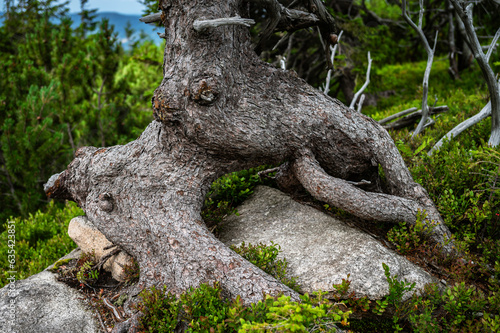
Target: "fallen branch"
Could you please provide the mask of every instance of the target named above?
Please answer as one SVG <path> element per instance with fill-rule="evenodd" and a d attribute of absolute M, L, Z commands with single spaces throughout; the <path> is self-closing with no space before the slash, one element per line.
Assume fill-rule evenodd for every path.
<path fill-rule="evenodd" d="M 407 127 L 415 123 L 418 119 L 422 117 L 422 110 L 420 110 L 409 114 L 395 122 L 382 126 L 386 129 L 399 129 Z M 446 106 L 441 106 L 437 107 L 429 107 L 428 115 L 434 115 L 440 113 L 446 112 L 449 108 Z M 427 125 L 427 119 L 426 122 L 423 126 Z"/>
<path fill-rule="evenodd" d="M 104 305 L 110 309 L 115 317 L 118 321 L 122 321 L 123 320 L 120 315 L 117 309 L 104 297 L 102 297 L 102 298 Z"/>
<path fill-rule="evenodd" d="M 383 119 L 377 122 L 381 125 L 383 125 L 396 119 L 406 115 L 414 112 L 418 110 L 416 107 L 412 107 L 412 108 L 402 111 L 390 116 Z"/>
<path fill-rule="evenodd" d="M 469 128 L 487 118 L 491 115 L 491 101 L 489 101 L 487 105 L 477 114 L 469 118 L 458 125 L 451 130 L 442 138 L 434 145 L 428 153 L 430 157 L 435 151 L 440 149 L 446 139 L 450 140 Z"/>

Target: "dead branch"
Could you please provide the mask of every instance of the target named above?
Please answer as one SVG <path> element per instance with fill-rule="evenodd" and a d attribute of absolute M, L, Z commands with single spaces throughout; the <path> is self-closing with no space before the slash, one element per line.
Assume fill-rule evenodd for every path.
<path fill-rule="evenodd" d="M 230 17 L 228 18 L 223 18 L 207 20 L 195 20 L 193 24 L 193 28 L 198 32 L 202 32 L 210 28 L 215 28 L 220 26 L 231 25 L 241 25 L 246 27 L 250 27 L 250 26 L 255 24 L 255 21 L 253 19 L 249 19 L 238 17 Z"/>
<path fill-rule="evenodd" d="M 140 21 L 146 23 L 153 23 L 161 21 L 161 12 L 152 14 L 139 18 Z"/>
<path fill-rule="evenodd" d="M 355 104 L 360 95 L 361 95 L 366 88 L 370 82 L 370 73 L 371 69 L 372 59 L 370 55 L 370 51 L 368 51 L 368 67 L 366 75 L 366 80 L 362 87 L 361 87 L 359 91 L 357 91 L 353 98 L 349 107 L 350 109 L 354 109 Z"/>
<path fill-rule="evenodd" d="M 428 56 L 427 65 L 424 73 L 423 84 L 422 109 L 422 117 L 417 127 L 413 133 L 412 138 L 421 133 L 427 121 L 429 114 L 429 108 L 427 103 L 428 95 L 428 85 L 429 77 L 433 61 L 434 54 L 437 40 L 437 31 L 436 34 L 434 45 L 432 49 L 431 48 L 424 33 L 422 29 L 422 20 L 424 11 L 423 4 L 423 0 L 419 0 L 420 9 L 419 14 L 419 21 L 418 26 L 412 21 L 408 14 L 406 0 L 402 0 L 402 9 L 403 17 L 407 22 L 417 33 L 426 51 Z"/>
<path fill-rule="evenodd" d="M 381 125 L 383 125 L 396 119 L 406 115 L 414 112 L 418 110 L 416 107 L 412 107 L 412 108 L 402 111 L 390 116 L 383 119 L 377 122 Z"/>
<path fill-rule="evenodd" d="M 357 110 L 357 112 L 361 113 L 362 108 L 365 98 L 365 94 L 362 94 L 358 103 Z"/>
<path fill-rule="evenodd" d="M 333 66 L 335 55 L 338 48 L 339 43 L 343 33 L 343 29 L 339 34 L 337 40 L 337 42 L 333 47 L 331 46 L 330 45 L 331 57 L 332 68 L 328 70 L 326 79 L 325 84 L 324 94 L 328 95 L 330 89 L 330 85 L 331 75 L 334 69 Z"/>
<path fill-rule="evenodd" d="M 457 51 L 456 47 L 455 38 L 455 31 L 454 14 L 453 5 L 447 0 L 447 16 L 449 27 L 448 37 L 449 47 L 449 53 L 448 55 L 450 67 L 448 69 L 450 73 L 454 80 L 456 80 L 460 78 L 458 70 L 458 66 L 456 58 Z"/>
<path fill-rule="evenodd" d="M 422 117 L 422 112 L 420 109 L 419 111 L 409 114 L 395 122 L 382 126 L 386 129 L 399 129 L 404 128 L 410 126 L 416 122 L 418 121 L 418 119 Z M 440 113 L 442 113 L 448 111 L 448 107 L 446 106 L 440 106 L 438 107 L 429 107 L 428 115 L 434 115 Z M 426 123 L 427 125 L 427 120 Z"/>

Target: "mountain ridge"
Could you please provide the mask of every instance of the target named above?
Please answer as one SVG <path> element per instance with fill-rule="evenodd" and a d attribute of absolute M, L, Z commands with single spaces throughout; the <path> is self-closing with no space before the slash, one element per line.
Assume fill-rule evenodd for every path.
<path fill-rule="evenodd" d="M 130 22 L 132 28 L 135 32 L 133 36 L 137 38 L 141 35 L 142 30 L 148 38 L 159 44 L 161 40 L 156 33 L 161 32 L 158 27 L 140 22 L 139 18 L 143 16 L 139 14 L 124 14 L 116 12 L 111 12 L 107 11 L 105 12 L 96 12 L 96 21 L 100 22 L 103 18 L 107 18 L 114 27 L 116 32 L 118 33 L 118 37 L 124 47 L 127 48 L 130 41 L 126 38 L 125 28 L 128 22 Z M 77 27 L 81 21 L 79 13 L 69 13 L 68 16 L 73 22 L 73 28 Z M 3 24 L 3 12 L 0 12 L 0 25 Z"/>

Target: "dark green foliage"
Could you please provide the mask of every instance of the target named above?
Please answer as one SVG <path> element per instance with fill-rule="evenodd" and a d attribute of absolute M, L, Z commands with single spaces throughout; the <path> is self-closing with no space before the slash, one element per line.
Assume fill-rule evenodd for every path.
<path fill-rule="evenodd" d="M 225 324 L 224 321 L 226 317 L 228 309 L 228 301 L 223 299 L 221 294 L 222 290 L 216 282 L 212 287 L 204 283 L 197 288 L 192 288 L 181 296 L 180 300 L 182 304 L 182 319 L 189 324 L 188 332 L 223 332 Z"/>
<path fill-rule="evenodd" d="M 84 38 L 87 33 L 94 31 L 97 25 L 96 19 L 97 15 L 96 16 L 97 9 L 87 9 L 86 6 L 89 0 L 80 0 L 81 6 L 81 10 L 79 14 L 80 16 L 81 22 L 79 27 L 77 30 Z"/>
<path fill-rule="evenodd" d="M 323 293 L 319 292 L 310 297 L 307 293 L 301 297 L 301 302 L 291 301 L 289 296 L 272 297 L 267 295 L 264 300 L 245 308 L 239 297 L 232 301 L 224 299 L 221 295 L 223 291 L 217 283 L 213 286 L 203 284 L 197 289 L 192 288 L 177 299 L 172 295 L 166 292 L 166 287 L 162 291 L 154 287 L 141 293 L 142 301 L 137 308 L 146 314 L 141 319 L 141 329 L 148 332 L 169 332 L 175 328 L 179 319 L 188 324 L 187 332 L 260 332 L 264 331 L 279 332 L 335 332 L 335 325 L 340 323 L 347 324 L 347 320 L 350 313 L 339 310 L 337 306 L 324 297 Z"/>
<path fill-rule="evenodd" d="M 252 194 L 255 186 L 260 185 L 273 185 L 272 179 L 258 177 L 257 172 L 265 170 L 269 167 L 264 165 L 259 167 L 228 174 L 216 180 L 212 185 L 206 197 L 202 214 L 206 224 L 211 228 L 214 227 L 216 228 L 223 218 L 232 214 L 237 214 L 236 206 L 240 204 Z"/>
<path fill-rule="evenodd" d="M 416 332 L 495 332 L 500 325 L 500 321 L 497 292 L 491 293 L 489 297 L 475 287 L 466 284 L 462 282 L 449 287 L 442 294 L 436 285 L 427 285 L 425 293 L 421 296 L 413 296 L 410 303 L 413 310 L 409 313 L 408 319 L 415 333 Z"/>
<path fill-rule="evenodd" d="M 95 268 L 97 261 L 94 250 L 90 253 L 82 253 L 81 257 L 77 261 L 76 267 L 73 273 L 75 278 L 79 282 L 81 286 L 86 285 L 92 285 L 96 283 L 99 278 L 99 270 Z"/>
<path fill-rule="evenodd" d="M 140 269 L 139 264 L 134 259 L 133 262 L 125 265 L 123 268 L 124 278 L 125 283 L 129 284 L 133 284 L 137 282 L 139 280 L 140 274 Z"/>
<path fill-rule="evenodd" d="M 3 225 L 3 231 L 0 235 L 0 266 L 4 273 L 0 277 L 0 288 L 9 282 L 6 279 L 9 265 L 7 254 L 9 249 L 7 224 L 15 224 L 15 232 L 16 270 L 17 272 L 16 279 L 23 279 L 41 271 L 72 250 L 77 246 L 74 243 L 69 237 L 67 233 L 68 224 L 73 217 L 83 214 L 83 211 L 72 202 L 68 202 L 63 210 L 52 202 L 46 208 L 46 212 L 39 211 L 25 219 L 19 217 L 11 219 Z"/>
<path fill-rule="evenodd" d="M 145 315 L 140 319 L 141 327 L 141 331 L 152 333 L 168 333 L 173 331 L 177 325 L 180 306 L 175 296 L 167 292 L 165 287 L 162 289 L 158 289 L 154 286 L 149 289 L 145 289 L 140 295 L 142 301 L 138 305 L 137 309 Z"/>
<path fill-rule="evenodd" d="M 231 249 L 253 264 L 282 282 L 284 284 L 296 291 L 300 291 L 300 287 L 296 281 L 296 277 L 290 277 L 286 275 L 288 264 L 287 259 L 277 259 L 278 255 L 281 250 L 279 245 L 272 243 L 270 246 L 260 243 L 256 245 L 249 244 L 247 245 L 243 242 L 239 247 L 231 246 Z"/>
<path fill-rule="evenodd" d="M 345 327 L 341 327 L 343 329 L 358 333 L 380 333 L 391 332 L 393 323 L 391 319 L 381 317 L 376 320 L 368 319 L 349 319 L 349 325 Z"/>
<path fill-rule="evenodd" d="M 424 224 L 425 217 L 425 213 L 420 212 L 417 217 L 417 222 L 413 225 L 408 225 L 404 222 L 399 223 L 399 225 L 392 228 L 387 234 L 388 240 L 394 243 L 399 253 L 403 254 L 407 254 L 423 246 L 427 246 L 427 242 L 426 235 L 432 232 L 433 224 Z"/>
<path fill-rule="evenodd" d="M 65 16 L 67 9 L 54 1 L 18 1 L 16 5 L 10 4 L 3 24 L 0 28 L 0 42 L 3 46 L 0 55 L 0 71 L 8 80 L 0 80 L 0 222 L 12 215 L 28 216 L 47 203 L 41 186 L 53 174 L 66 168 L 78 148 L 86 145 L 105 146 L 129 142 L 137 136 L 152 118 L 150 114 L 141 112 L 161 78 L 156 75 L 161 67 L 162 50 L 154 45 L 132 49 L 129 56 L 124 53 L 112 27 L 107 20 L 95 22 L 93 11 L 82 8 L 82 25 L 75 30 L 71 26 L 71 20 Z M 137 60 L 135 56 L 147 53 L 155 62 L 147 63 Z M 126 73 L 132 70 L 135 74 L 130 83 Z M 147 96 L 142 93 L 149 90 Z"/>

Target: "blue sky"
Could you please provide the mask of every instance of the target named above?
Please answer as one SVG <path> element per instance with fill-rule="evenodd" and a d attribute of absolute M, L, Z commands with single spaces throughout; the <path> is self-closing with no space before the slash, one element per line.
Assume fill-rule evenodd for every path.
<path fill-rule="evenodd" d="M 143 10 L 144 6 L 137 1 L 139 0 L 90 0 L 87 5 L 87 8 L 92 9 L 97 8 L 101 12 L 115 12 L 125 14 L 130 14 L 141 15 Z M 71 13 L 80 12 L 80 0 L 70 0 L 69 7 Z M 0 13 L 4 8 L 5 3 L 4 0 L 0 0 Z M 61 3 L 66 0 L 60 0 Z"/>
<path fill-rule="evenodd" d="M 96 8 L 102 12 L 116 12 L 124 14 L 132 14 L 141 15 L 144 8 L 145 7 L 136 0 L 90 0 L 87 5 L 87 8 L 92 9 Z M 69 6 L 71 13 L 80 11 L 80 0 L 71 0 Z"/>

